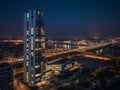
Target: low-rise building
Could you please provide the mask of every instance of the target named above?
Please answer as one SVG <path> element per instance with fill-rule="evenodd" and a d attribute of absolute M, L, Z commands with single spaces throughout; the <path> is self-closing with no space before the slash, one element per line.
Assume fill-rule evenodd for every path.
<path fill-rule="evenodd" d="M 54 71 L 55 74 L 59 74 L 59 73 L 64 71 L 67 70 L 68 70 L 78 65 L 79 65 L 76 59 L 60 58 L 55 60 L 54 60 L 50 62 L 49 61 L 46 67 L 47 70 L 51 70 Z"/>

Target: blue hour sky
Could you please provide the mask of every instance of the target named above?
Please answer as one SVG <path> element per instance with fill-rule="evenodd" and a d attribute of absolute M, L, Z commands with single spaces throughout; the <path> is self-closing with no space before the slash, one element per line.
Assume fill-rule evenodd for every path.
<path fill-rule="evenodd" d="M 120 4 L 119 0 L 6 0 L 2 1 L 2 0 L 0 2 L 0 38 L 8 38 L 10 37 L 19 38 L 23 36 L 23 16 L 25 11 L 29 9 L 39 9 L 43 11 L 44 13 L 45 30 L 46 32 L 47 37 L 64 37 L 75 36 L 86 37 L 90 38 L 96 35 L 103 38 L 104 37 L 109 37 L 120 36 Z"/>

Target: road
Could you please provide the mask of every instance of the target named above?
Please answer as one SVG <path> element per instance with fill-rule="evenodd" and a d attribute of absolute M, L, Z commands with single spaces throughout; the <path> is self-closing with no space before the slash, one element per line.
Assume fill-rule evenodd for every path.
<path fill-rule="evenodd" d="M 112 59 L 104 57 L 92 55 L 82 55 L 85 57 L 96 59 L 104 60 L 105 61 L 110 60 Z"/>

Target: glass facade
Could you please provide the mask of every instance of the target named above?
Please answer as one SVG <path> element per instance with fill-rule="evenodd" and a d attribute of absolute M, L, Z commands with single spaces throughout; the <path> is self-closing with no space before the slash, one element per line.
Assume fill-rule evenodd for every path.
<path fill-rule="evenodd" d="M 0 66 L 0 90 L 13 90 L 13 66 L 7 63 L 1 63 Z"/>
<path fill-rule="evenodd" d="M 41 78 L 42 73 L 45 71 L 45 35 L 44 30 L 43 13 L 39 10 L 29 10 L 25 13 L 24 18 L 24 78 L 26 82 L 30 85 L 34 86 L 35 85 L 40 81 L 41 81 L 42 76 Z"/>

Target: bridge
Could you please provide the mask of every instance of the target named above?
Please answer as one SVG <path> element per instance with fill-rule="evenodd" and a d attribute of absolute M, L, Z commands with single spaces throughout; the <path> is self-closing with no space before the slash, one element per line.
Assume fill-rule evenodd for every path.
<path fill-rule="evenodd" d="M 90 46 L 88 46 L 83 48 L 79 48 L 68 50 L 55 50 L 55 52 L 53 52 L 53 49 L 47 50 L 46 49 L 45 55 L 47 59 L 50 58 L 54 57 L 58 57 L 66 54 L 72 53 L 72 54 L 76 52 L 83 52 L 89 50 L 91 50 L 99 48 L 104 47 L 113 43 L 101 43 L 103 44 L 98 44 Z M 9 63 L 13 65 L 20 63 L 23 63 L 23 58 L 18 58 L 20 59 L 16 59 L 12 60 L 12 59 L 5 61 L 0 61 L 0 63 L 5 62 Z"/>
<path fill-rule="evenodd" d="M 74 53 L 74 52 L 83 52 L 89 50 L 97 49 L 97 48 L 105 47 L 105 46 L 112 44 L 112 43 L 102 43 L 102 44 L 96 44 L 96 45 L 88 46 L 83 48 L 76 48 L 76 49 L 66 50 L 67 51 L 53 52 L 52 51 L 50 52 L 50 51 L 46 51 L 46 58 L 50 58 L 55 56 L 61 56 L 61 55 L 65 55 L 65 54 Z M 47 53 L 47 52 L 49 52 Z M 51 52 L 52 52 L 52 53 Z"/>
<path fill-rule="evenodd" d="M 94 50 L 95 49 L 104 47 L 113 43 L 101 43 L 103 44 L 98 44 L 90 46 L 85 47 L 83 48 L 79 48 L 68 50 L 57 50 L 53 51 L 53 49 L 47 50 L 46 49 L 45 55 L 47 60 L 52 59 L 50 61 L 57 58 L 62 57 L 66 55 L 72 55 L 77 53 L 81 53 L 88 50 Z M 1 61 L 0 63 L 5 62 L 12 64 L 14 67 L 14 73 L 18 74 L 22 72 L 23 72 L 23 68 L 20 67 L 23 67 L 23 58 L 19 58 L 21 59 L 11 60 L 13 59 L 6 61 Z M 21 72 L 16 72 L 19 71 Z"/>

